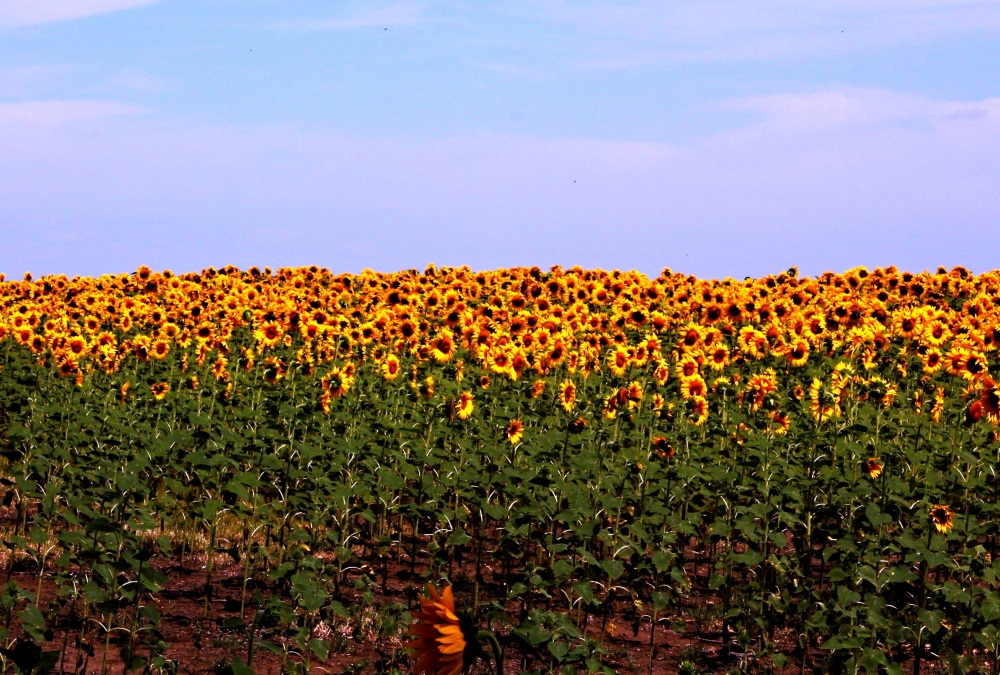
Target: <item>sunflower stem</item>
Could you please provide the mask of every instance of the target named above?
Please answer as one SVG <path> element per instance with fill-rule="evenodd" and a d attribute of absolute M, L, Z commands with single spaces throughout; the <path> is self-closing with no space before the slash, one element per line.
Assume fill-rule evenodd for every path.
<path fill-rule="evenodd" d="M 477 635 L 477 640 L 489 642 L 492 650 L 492 654 L 494 661 L 494 665 L 495 675 L 504 675 L 503 658 L 503 651 L 498 640 L 493 632 L 488 630 L 480 630 Z"/>

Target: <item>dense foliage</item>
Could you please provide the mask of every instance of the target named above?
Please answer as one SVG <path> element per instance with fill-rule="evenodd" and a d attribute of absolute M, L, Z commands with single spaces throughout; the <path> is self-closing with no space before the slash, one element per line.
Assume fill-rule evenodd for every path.
<path fill-rule="evenodd" d="M 423 580 L 454 582 L 460 604 L 494 627 L 519 655 L 506 669 L 605 670 L 613 620 L 651 633 L 710 626 L 734 669 L 893 673 L 931 667 L 996 669 L 1000 642 L 997 546 L 1000 392 L 991 377 L 1000 340 L 1000 272 L 976 276 L 961 268 L 914 275 L 887 268 L 801 279 L 795 272 L 741 281 L 558 268 L 487 271 L 431 269 L 335 276 L 322 269 L 211 270 L 179 276 L 142 269 L 132 275 L 0 282 L 0 426 L 7 577 L 17 564 L 38 574 L 36 589 L 8 583 L 0 600 L 6 663 L 20 653 L 22 671 L 67 655 L 63 668 L 82 667 L 85 644 L 109 644 L 115 629 L 125 662 L 154 673 L 173 668 L 158 637 L 158 594 L 167 581 L 156 561 L 207 553 L 205 603 L 211 597 L 213 565 L 240 565 L 245 590 L 239 616 L 226 627 L 245 636 L 236 672 L 262 649 L 281 654 L 289 671 L 325 661 L 331 649 L 328 627 L 357 616 L 344 594 L 361 590 L 364 604 L 375 604 L 392 565 L 410 568 L 411 606 Z M 45 637 L 51 624 L 75 617 L 76 637 L 57 645 Z M 410 614 L 387 608 L 386 636 L 404 628 Z M 406 669 L 402 651 L 378 667 Z"/>

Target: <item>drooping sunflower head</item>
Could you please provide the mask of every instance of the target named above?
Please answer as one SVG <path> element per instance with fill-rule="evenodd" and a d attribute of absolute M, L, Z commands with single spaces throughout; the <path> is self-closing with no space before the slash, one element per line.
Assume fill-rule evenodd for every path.
<path fill-rule="evenodd" d="M 954 514 L 947 505 L 934 505 L 930 512 L 931 520 L 938 533 L 947 533 L 953 528 L 954 522 Z"/>
<path fill-rule="evenodd" d="M 803 339 L 799 339 L 794 343 L 786 354 L 786 358 L 789 364 L 795 367 L 800 367 L 805 365 L 808 361 L 810 349 L 807 341 Z"/>
<path fill-rule="evenodd" d="M 983 415 L 994 425 L 1000 424 L 1000 388 L 989 375 L 983 377 L 983 386 L 980 392 L 980 397 L 979 401 L 981 405 Z"/>
<path fill-rule="evenodd" d="M 673 446 L 668 441 L 666 437 L 658 436 L 651 439 L 651 447 L 658 456 L 663 459 L 669 459 L 673 457 L 675 453 Z"/>
<path fill-rule="evenodd" d="M 972 402 L 966 412 L 965 424 L 970 426 L 979 422 L 983 416 L 984 412 L 981 400 L 976 399 Z"/>
<path fill-rule="evenodd" d="M 573 434 L 579 434 L 587 426 L 587 422 L 585 418 L 581 417 L 577 417 L 576 419 L 569 422 L 568 427 L 568 431 Z"/>
<path fill-rule="evenodd" d="M 67 356 L 60 361 L 59 366 L 59 373 L 64 377 L 70 376 L 76 373 L 77 369 L 77 364 L 73 359 Z"/>
<path fill-rule="evenodd" d="M 876 457 L 874 458 L 870 458 L 862 462 L 862 469 L 873 479 L 877 479 L 883 471 L 883 465 L 880 459 Z"/>
<path fill-rule="evenodd" d="M 703 396 L 696 396 L 691 399 L 692 422 L 696 426 L 700 426 L 704 425 L 708 418 L 709 414 L 709 407 L 707 399 Z"/>

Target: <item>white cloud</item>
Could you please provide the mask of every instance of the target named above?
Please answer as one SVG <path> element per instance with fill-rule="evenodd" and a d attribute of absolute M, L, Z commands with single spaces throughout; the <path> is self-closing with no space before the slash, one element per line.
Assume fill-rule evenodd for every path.
<path fill-rule="evenodd" d="M 76 19 L 99 14 L 154 4 L 161 0 L 1 0 L 0 5 L 0 29 Z"/>
<path fill-rule="evenodd" d="M 986 123 L 996 125 L 1000 120 L 1000 97 L 979 101 L 955 101 L 930 99 L 919 95 L 872 89 L 846 87 L 805 94 L 779 94 L 741 98 L 723 103 L 724 107 L 758 113 L 760 117 L 755 126 L 769 129 L 773 133 L 791 134 L 874 129 L 941 128 L 960 122 L 985 118 Z"/>
<path fill-rule="evenodd" d="M 146 108 L 110 101 L 65 100 L 67 101 L 24 101 L 0 103 L 0 126 L 26 126 L 47 127 L 60 126 L 76 122 L 99 120 L 105 118 L 139 114 L 147 112 Z"/>
<path fill-rule="evenodd" d="M 336 269 L 400 269 L 433 262 L 488 267 L 515 264 L 583 264 L 657 271 L 664 266 L 708 276 L 762 274 L 797 264 L 808 273 L 866 265 L 893 264 L 912 269 L 963 264 L 979 271 L 1000 261 L 1000 244 L 995 235 L 1000 218 L 1000 100 L 947 101 L 888 91 L 841 89 L 743 99 L 729 103 L 757 116 L 745 126 L 683 144 L 492 136 L 487 135 L 440 138 L 361 138 L 285 126 L 172 128 L 135 116 L 95 121 L 82 130 L 73 125 L 16 128 L 0 123 L 0 224 L 7 245 L 0 248 L 0 270 L 68 273 L 134 269 L 140 263 L 182 270 L 220 264 L 320 264 Z"/>

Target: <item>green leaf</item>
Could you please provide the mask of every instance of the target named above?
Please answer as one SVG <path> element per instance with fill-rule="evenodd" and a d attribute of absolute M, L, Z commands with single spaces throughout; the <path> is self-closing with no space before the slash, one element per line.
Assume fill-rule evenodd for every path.
<path fill-rule="evenodd" d="M 256 675 L 254 669 L 246 664 L 241 658 L 234 658 L 231 664 L 233 675 Z"/>
<path fill-rule="evenodd" d="M 607 559 L 602 562 L 601 567 L 608 575 L 611 580 L 616 580 L 624 574 L 624 565 L 621 561 L 613 559 Z"/>
<path fill-rule="evenodd" d="M 330 644 L 327 641 L 318 639 L 312 639 L 309 644 L 311 651 L 320 661 L 325 662 L 328 657 Z"/>
<path fill-rule="evenodd" d="M 45 643 L 46 621 L 36 605 L 28 605 L 25 609 L 18 614 L 23 630 L 34 640 L 39 643 Z"/>

